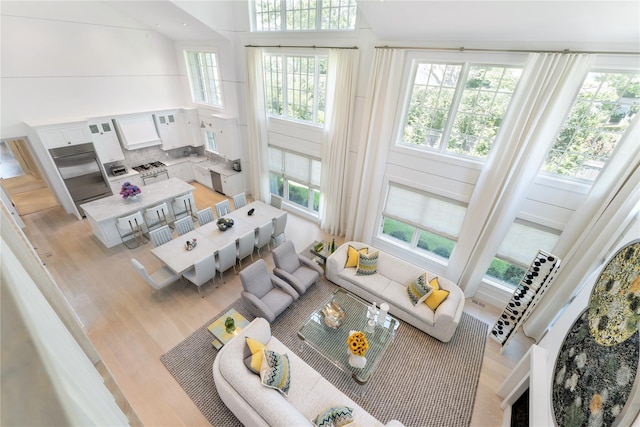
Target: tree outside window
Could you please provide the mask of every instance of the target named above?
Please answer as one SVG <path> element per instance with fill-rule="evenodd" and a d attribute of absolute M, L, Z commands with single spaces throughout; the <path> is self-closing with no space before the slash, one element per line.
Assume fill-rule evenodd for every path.
<path fill-rule="evenodd" d="M 415 68 L 415 76 L 408 103 L 402 136 L 402 143 L 425 149 L 478 158 L 486 158 L 495 139 L 511 99 L 522 70 L 513 67 L 460 64 L 446 64 L 416 63 Z"/>
<path fill-rule="evenodd" d="M 354 30 L 356 24 L 357 4 L 356 0 L 256 0 L 251 2 L 253 9 L 253 23 L 254 31 L 327 31 Z"/>
<path fill-rule="evenodd" d="M 219 66 L 216 54 L 212 52 L 207 52 L 185 51 L 185 57 L 189 74 L 192 97 L 192 101 L 218 107 L 222 107 L 222 101 Z"/>
<path fill-rule="evenodd" d="M 589 180 L 595 180 L 635 115 L 640 108 L 640 73 L 623 73 L 591 72 L 587 76 L 563 126 L 560 131 L 552 148 L 541 170 L 554 174 Z"/>

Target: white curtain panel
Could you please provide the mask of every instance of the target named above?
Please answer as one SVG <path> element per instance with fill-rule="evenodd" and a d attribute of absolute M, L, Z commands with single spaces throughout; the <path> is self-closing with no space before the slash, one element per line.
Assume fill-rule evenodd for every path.
<path fill-rule="evenodd" d="M 607 164 L 593 185 L 582 205 L 576 210 L 552 252 L 561 259 L 560 270 L 551 286 L 523 327 L 526 334 L 537 340 L 541 339 L 555 317 L 581 289 L 586 279 L 596 268 L 600 268 L 611 254 L 613 248 L 623 231 L 640 209 L 640 131 L 640 116 L 636 115 L 634 122 L 626 131 Z"/>
<path fill-rule="evenodd" d="M 45 298 L 8 245 L 1 239 L 2 265 L 0 280 L 3 284 L 3 291 L 7 290 L 15 302 L 52 383 L 55 388 L 57 397 L 62 405 L 71 425 L 82 426 L 122 426 L 129 425 L 129 421 L 116 403 L 114 398 L 105 385 L 101 376 L 87 356 Z"/>
<path fill-rule="evenodd" d="M 403 50 L 388 48 L 378 48 L 375 52 L 363 116 L 363 123 L 362 136 L 359 142 L 358 154 L 353 177 L 352 197 L 350 203 L 346 234 L 347 240 L 355 240 L 370 243 L 371 237 L 377 218 L 376 214 L 379 210 L 379 202 L 384 195 L 380 194 L 384 181 L 384 174 L 389 146 L 393 136 L 393 120 L 388 119 L 394 116 L 400 90 Z"/>
<path fill-rule="evenodd" d="M 321 229 L 329 234 L 341 236 L 345 234 L 348 208 L 347 203 L 347 174 L 349 147 L 349 130 L 351 126 L 354 95 L 354 63 L 358 51 L 354 49 L 329 49 L 328 61 L 327 94 L 322 152 L 322 163 L 324 172 L 320 179 L 320 207 Z"/>
<path fill-rule="evenodd" d="M 258 47 L 247 47 L 247 113 L 249 158 L 251 166 L 251 189 L 254 199 L 270 202 L 268 156 L 267 118 L 265 103 L 265 97 L 263 75 L 263 49 Z"/>
<path fill-rule="evenodd" d="M 561 125 L 590 67 L 591 57 L 587 55 L 532 53 L 529 57 L 493 147 L 483 168 L 468 206 L 468 214 L 459 233 L 466 238 L 454 248 L 445 276 L 459 283 L 466 296 L 473 296 L 494 256 L 519 211 L 531 184 L 538 173 Z"/>

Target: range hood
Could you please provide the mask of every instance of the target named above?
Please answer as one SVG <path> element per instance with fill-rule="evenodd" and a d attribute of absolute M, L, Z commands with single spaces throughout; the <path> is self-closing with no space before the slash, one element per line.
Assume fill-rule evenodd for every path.
<path fill-rule="evenodd" d="M 159 145 L 162 143 L 155 126 L 152 114 L 142 114 L 130 115 L 114 119 L 117 131 L 124 148 L 128 150 L 132 150 Z"/>

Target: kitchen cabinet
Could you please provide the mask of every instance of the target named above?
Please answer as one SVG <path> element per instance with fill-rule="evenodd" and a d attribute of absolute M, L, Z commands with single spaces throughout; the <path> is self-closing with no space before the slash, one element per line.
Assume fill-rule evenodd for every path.
<path fill-rule="evenodd" d="M 236 173 L 229 176 L 221 175 L 222 179 L 222 184 L 223 192 L 226 196 L 231 197 L 244 191 L 243 188 L 242 173 Z"/>
<path fill-rule="evenodd" d="M 186 136 L 187 136 L 189 145 L 193 147 L 198 147 L 203 146 L 205 142 L 204 131 L 200 126 L 201 122 L 198 113 L 197 109 L 184 109 L 185 122 Z"/>
<path fill-rule="evenodd" d="M 216 116 L 212 116 L 210 120 L 211 127 L 207 127 L 205 130 L 213 132 L 217 148 L 218 153 L 230 159 L 242 158 L 242 148 L 238 138 L 237 125 L 237 120 L 235 117 L 218 115 Z M 205 123 L 209 123 L 206 119 Z"/>
<path fill-rule="evenodd" d="M 202 166 L 198 164 L 194 164 L 192 167 L 194 175 L 194 179 L 199 183 L 206 186 L 208 188 L 213 190 L 210 172 L 209 168 Z"/>
<path fill-rule="evenodd" d="M 180 164 L 171 165 L 167 167 L 169 178 L 175 177 L 180 179 L 186 182 L 190 182 L 195 179 L 193 167 L 191 162 L 178 163 Z"/>
<path fill-rule="evenodd" d="M 113 124 L 109 119 L 89 122 L 89 128 L 97 154 L 103 164 L 123 160 L 125 157 Z"/>
<path fill-rule="evenodd" d="M 155 123 L 162 142 L 161 148 L 164 150 L 169 150 L 182 147 L 189 146 L 191 141 L 187 138 L 183 115 L 181 111 L 172 111 L 170 112 L 160 112 L 154 114 Z"/>
<path fill-rule="evenodd" d="M 109 185 L 114 195 L 119 195 L 121 190 L 123 182 L 129 182 L 134 185 L 141 187 L 144 185 L 142 178 L 137 174 L 116 178 L 109 178 Z"/>
<path fill-rule="evenodd" d="M 93 142 L 86 122 L 77 122 L 72 123 L 48 126 L 40 126 L 36 128 L 36 130 L 45 148 L 50 149 L 65 146 Z"/>

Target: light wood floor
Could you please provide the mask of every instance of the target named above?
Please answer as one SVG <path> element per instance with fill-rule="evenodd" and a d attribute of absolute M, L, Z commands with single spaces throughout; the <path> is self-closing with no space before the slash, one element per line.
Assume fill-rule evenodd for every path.
<path fill-rule="evenodd" d="M 130 264 L 130 258 L 135 257 L 152 271 L 161 265 L 150 252 L 150 244 L 131 250 L 119 246 L 108 250 L 94 237 L 86 220 L 79 221 L 59 207 L 22 217 L 26 225 L 25 232 L 76 312 L 96 348 L 143 424 L 147 426 L 207 426 L 207 421 L 158 359 L 169 350 L 239 297 L 241 286 L 239 278 L 230 270 L 225 274 L 226 283 L 215 286 L 206 284 L 202 290 L 204 298 L 200 298 L 195 287 L 178 283 L 160 292 L 154 291 L 135 273 Z M 471 426 L 498 426 L 503 421 L 500 400 L 494 393 L 512 367 L 527 349 L 530 342 L 519 334 L 503 354 L 499 354 L 499 345 L 490 338 L 487 342 Z M 332 239 L 311 222 L 290 214 L 285 236 L 300 250 L 316 239 Z M 465 307 L 466 311 L 492 325 L 498 315 L 499 309 L 481 306 L 468 299 Z M 200 209 L 221 200 L 222 196 L 194 182 L 196 204 Z M 272 255 L 268 251 L 262 255 L 269 268 L 273 268 Z M 342 239 L 336 238 L 336 244 L 342 243 Z"/>
<path fill-rule="evenodd" d="M 47 185 L 42 179 L 38 179 L 29 174 L 24 174 L 14 177 L 1 179 L 0 183 L 5 189 L 20 216 L 30 214 L 58 206 L 57 202 L 51 191 Z"/>

